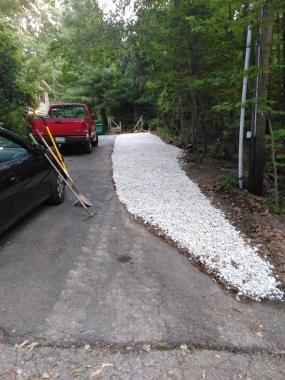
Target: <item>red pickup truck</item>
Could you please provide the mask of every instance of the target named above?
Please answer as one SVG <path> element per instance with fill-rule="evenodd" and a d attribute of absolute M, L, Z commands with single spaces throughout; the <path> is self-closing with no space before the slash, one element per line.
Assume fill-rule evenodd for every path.
<path fill-rule="evenodd" d="M 48 126 L 57 143 L 61 145 L 71 144 L 72 145 L 81 145 L 86 153 L 91 153 L 92 147 L 98 145 L 98 137 L 96 134 L 96 129 L 95 118 L 90 109 L 87 105 L 79 103 L 71 103 L 69 104 L 54 104 L 50 106 L 48 113 L 48 117 L 41 117 L 35 118 L 32 122 L 32 134 L 38 139 L 37 129 L 49 142 L 48 134 L 46 128 Z"/>

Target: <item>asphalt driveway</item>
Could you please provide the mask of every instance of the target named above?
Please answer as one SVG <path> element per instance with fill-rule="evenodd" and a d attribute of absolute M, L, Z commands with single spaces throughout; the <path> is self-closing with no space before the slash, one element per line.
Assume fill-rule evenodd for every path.
<path fill-rule="evenodd" d="M 136 372 L 139 378 L 170 378 L 169 372 L 151 372 L 160 367 L 173 372 L 173 378 L 184 378 L 188 372 L 181 368 L 180 353 L 184 346 L 183 361 L 187 361 L 194 377 L 196 367 L 198 379 L 213 366 L 214 354 L 239 365 L 226 369 L 221 365 L 215 378 L 228 378 L 232 375 L 245 374 L 249 355 L 254 363 L 254 356 L 262 350 L 265 357 L 260 362 L 266 362 L 269 374 L 281 379 L 285 376 L 284 354 L 285 340 L 284 304 L 238 301 L 233 294 L 225 290 L 165 242 L 146 231 L 142 225 L 132 219 L 118 199 L 113 185 L 111 156 L 114 136 L 103 136 L 91 155 L 67 155 L 66 160 L 72 175 L 83 193 L 94 202 L 95 217 L 86 220 L 84 213 L 79 207 L 70 207 L 74 199 L 68 191 L 66 202 L 58 207 L 43 206 L 3 236 L 0 241 L 0 326 L 2 341 L 0 352 L 0 369 L 11 376 L 20 368 L 22 376 L 46 373 L 52 378 L 56 374 L 48 371 L 56 367 L 60 378 L 76 377 L 72 369 L 82 367 L 82 361 L 96 361 L 79 374 L 79 378 L 92 378 L 99 366 L 99 376 L 104 375 L 106 368 L 113 371 L 117 362 L 116 372 L 105 374 L 106 378 L 132 378 Z M 22 364 L 19 355 L 25 355 L 24 348 L 33 342 L 37 343 Z M 61 364 L 69 359 L 73 364 L 59 367 L 59 355 Z M 103 360 L 88 357 L 95 351 Z M 24 342 L 23 347 L 15 354 L 14 347 Z M 101 367 L 106 359 L 111 365 Z M 169 360 L 173 361 L 172 368 L 168 369 Z M 195 368 L 194 348 L 197 356 Z M 123 360 L 115 355 L 125 355 Z M 126 368 L 128 360 L 132 363 Z M 13 355 L 19 359 L 13 361 Z"/>

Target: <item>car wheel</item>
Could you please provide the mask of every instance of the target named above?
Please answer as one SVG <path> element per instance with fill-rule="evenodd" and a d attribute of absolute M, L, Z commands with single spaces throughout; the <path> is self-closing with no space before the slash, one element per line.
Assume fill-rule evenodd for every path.
<path fill-rule="evenodd" d="M 50 204 L 57 205 L 63 202 L 64 201 L 65 193 L 65 183 L 61 176 L 57 173 L 54 171 L 52 174 L 51 184 L 51 188 L 49 202 Z"/>
<path fill-rule="evenodd" d="M 92 142 L 91 138 L 89 138 L 84 145 L 84 151 L 86 154 L 90 154 L 92 151 Z"/>
<path fill-rule="evenodd" d="M 96 136 L 92 141 L 92 146 L 94 147 L 98 145 L 98 135 L 96 135 Z"/>

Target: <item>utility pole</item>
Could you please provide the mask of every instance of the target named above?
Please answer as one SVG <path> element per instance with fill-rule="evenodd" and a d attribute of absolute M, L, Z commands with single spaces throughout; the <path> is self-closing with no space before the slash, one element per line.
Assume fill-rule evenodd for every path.
<path fill-rule="evenodd" d="M 267 70 L 271 61 L 271 47 L 273 35 L 273 23 L 274 9 L 271 1 L 266 1 L 264 5 L 262 16 L 262 24 L 260 35 L 260 66 L 262 70 L 258 77 L 256 93 L 256 103 L 255 116 L 254 118 L 256 127 L 254 127 L 252 136 L 251 137 L 251 159 L 249 177 L 249 189 L 253 194 L 262 195 L 263 191 L 263 183 L 266 158 L 265 139 L 267 120 L 267 112 L 261 108 L 266 105 L 269 81 L 269 74 Z"/>
<path fill-rule="evenodd" d="M 238 175 L 239 187 L 242 191 L 243 187 L 243 155 L 244 133 L 245 111 L 247 96 L 248 75 L 247 72 L 249 67 L 251 47 L 252 35 L 252 26 L 248 25 L 247 33 L 246 50 L 245 54 L 244 73 L 242 93 L 241 104 L 240 119 L 239 142 L 239 147 L 238 170 Z"/>
<path fill-rule="evenodd" d="M 259 100 L 258 98 L 259 94 L 260 69 L 261 63 L 261 33 L 262 29 L 260 25 L 257 37 L 256 48 L 255 65 L 257 69 L 257 73 L 255 81 L 255 101 L 253 109 L 253 121 L 251 127 L 250 145 L 249 152 L 249 186 L 250 188 L 251 180 L 251 174 L 253 171 L 253 154 L 255 146 L 255 142 L 257 122 L 257 116 Z M 260 23 L 263 17 L 263 7 L 260 12 Z"/>

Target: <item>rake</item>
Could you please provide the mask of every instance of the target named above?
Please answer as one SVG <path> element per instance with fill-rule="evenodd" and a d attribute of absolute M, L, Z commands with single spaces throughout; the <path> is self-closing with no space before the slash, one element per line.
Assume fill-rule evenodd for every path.
<path fill-rule="evenodd" d="M 55 162 L 55 164 L 52 160 L 49 156 L 49 155 L 45 153 L 45 157 L 52 166 L 70 189 L 78 201 L 84 209 L 90 218 L 91 217 L 95 215 L 89 211 L 88 208 L 92 206 L 92 204 L 84 195 L 80 193 L 74 182 L 71 178 L 69 174 L 66 169 L 64 169 L 61 163 L 58 158 L 54 153 L 43 137 L 37 129 L 36 132 Z M 37 142 L 32 134 L 30 134 L 30 136 L 33 142 L 37 144 Z"/>

